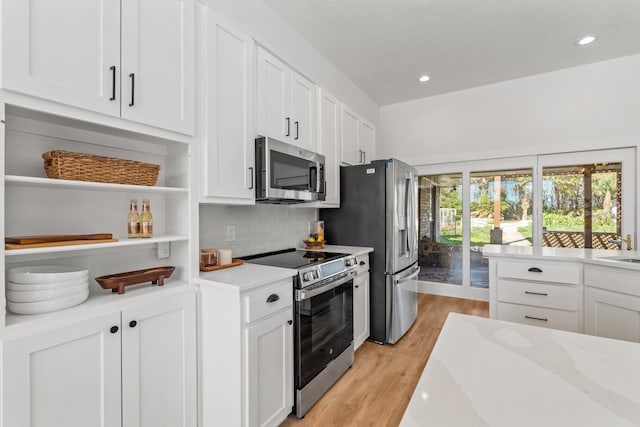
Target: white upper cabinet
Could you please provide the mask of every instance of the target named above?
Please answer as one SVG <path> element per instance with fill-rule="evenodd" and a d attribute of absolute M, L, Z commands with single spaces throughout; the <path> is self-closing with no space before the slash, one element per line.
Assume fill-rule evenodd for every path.
<path fill-rule="evenodd" d="M 5 0 L 2 6 L 2 84 L 4 88 L 57 102 L 186 134 L 192 134 L 194 123 L 194 57 L 193 46 L 194 0 L 143 0 L 111 1 L 89 0 L 84 1 L 60 0 L 54 2 L 46 0 Z"/>
<path fill-rule="evenodd" d="M 253 106 L 254 98 L 254 43 L 252 39 L 222 20 L 205 6 L 199 6 L 200 37 L 202 48 L 199 54 L 202 60 L 202 79 L 204 91 L 202 159 L 201 168 L 202 202 L 237 204 L 253 204 L 255 199 L 253 170 L 254 164 Z"/>
<path fill-rule="evenodd" d="M 257 52 L 258 127 L 257 131 L 259 135 L 271 137 L 286 142 L 291 143 L 312 151 L 316 151 L 315 127 L 316 101 L 316 89 L 315 84 L 288 67 L 285 63 L 281 61 L 262 48 L 258 47 Z"/>
<path fill-rule="evenodd" d="M 348 107 L 343 105 L 342 110 L 342 137 L 341 162 L 348 165 L 364 164 L 374 160 L 375 152 L 375 130 L 374 126 L 365 120 L 358 114 Z"/>
<path fill-rule="evenodd" d="M 135 121 L 188 134 L 193 134 L 194 121 L 194 0 L 122 0 L 122 117 Z"/>
<path fill-rule="evenodd" d="M 80 2 L 73 0 L 35 0 L 31 1 L 17 0 L 4 0 L 2 6 L 2 86 L 8 89 L 115 116 L 120 114 L 119 96 L 120 35 L 120 1 L 85 0 Z"/>

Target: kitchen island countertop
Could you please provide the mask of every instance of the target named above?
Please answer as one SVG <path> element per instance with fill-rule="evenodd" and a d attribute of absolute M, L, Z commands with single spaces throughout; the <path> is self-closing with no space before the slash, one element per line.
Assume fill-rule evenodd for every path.
<path fill-rule="evenodd" d="M 459 314 L 451 313 L 447 319 L 402 419 L 401 427 L 489 426 L 493 427 L 536 426 L 618 426 L 639 426 L 640 420 L 640 344 Z"/>

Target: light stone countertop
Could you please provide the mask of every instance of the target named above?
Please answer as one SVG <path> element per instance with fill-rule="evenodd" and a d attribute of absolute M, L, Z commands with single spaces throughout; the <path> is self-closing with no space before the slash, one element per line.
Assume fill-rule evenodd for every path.
<path fill-rule="evenodd" d="M 528 426 L 563 427 L 640 426 L 640 344 L 459 314 L 451 313 L 447 319 L 402 419 L 401 427 L 507 427 Z"/>
<path fill-rule="evenodd" d="M 545 259 L 561 261 L 568 261 L 579 262 L 598 265 L 635 270 L 640 270 L 640 262 L 619 261 L 622 259 L 636 259 L 640 261 L 640 251 L 634 251 L 607 250 L 541 247 L 534 247 L 499 245 L 491 245 L 483 245 L 483 257 L 490 257 L 512 258 L 527 259 Z"/>
<path fill-rule="evenodd" d="M 200 272 L 195 282 L 200 285 L 217 285 L 242 292 L 287 278 L 291 278 L 299 273 L 296 269 L 291 269 L 253 264 L 245 263 L 239 266 L 227 268 L 209 272 Z"/>

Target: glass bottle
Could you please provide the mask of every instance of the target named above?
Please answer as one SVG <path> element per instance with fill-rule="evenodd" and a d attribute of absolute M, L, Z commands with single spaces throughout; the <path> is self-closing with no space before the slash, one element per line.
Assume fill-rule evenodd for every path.
<path fill-rule="evenodd" d="M 150 203 L 148 199 L 143 199 L 142 206 L 142 212 L 140 217 L 141 225 L 141 232 L 140 237 L 145 238 L 149 238 L 153 236 L 153 224 L 152 215 L 150 211 Z"/>
<path fill-rule="evenodd" d="M 128 238 L 136 238 L 140 237 L 141 221 L 140 216 L 138 212 L 137 201 L 136 199 L 130 199 L 130 207 L 128 217 Z"/>

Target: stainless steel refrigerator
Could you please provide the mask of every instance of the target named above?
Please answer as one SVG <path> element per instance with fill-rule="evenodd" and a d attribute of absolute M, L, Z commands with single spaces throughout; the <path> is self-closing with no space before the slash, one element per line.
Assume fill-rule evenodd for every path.
<path fill-rule="evenodd" d="M 366 165 L 340 167 L 340 209 L 320 209 L 320 219 L 324 220 L 325 238 L 329 244 L 374 247 L 374 252 L 370 254 L 370 340 L 394 344 L 411 327 L 417 315 L 418 308 L 416 286 L 418 271 L 418 189 L 416 169 L 396 159 L 374 161 Z"/>

